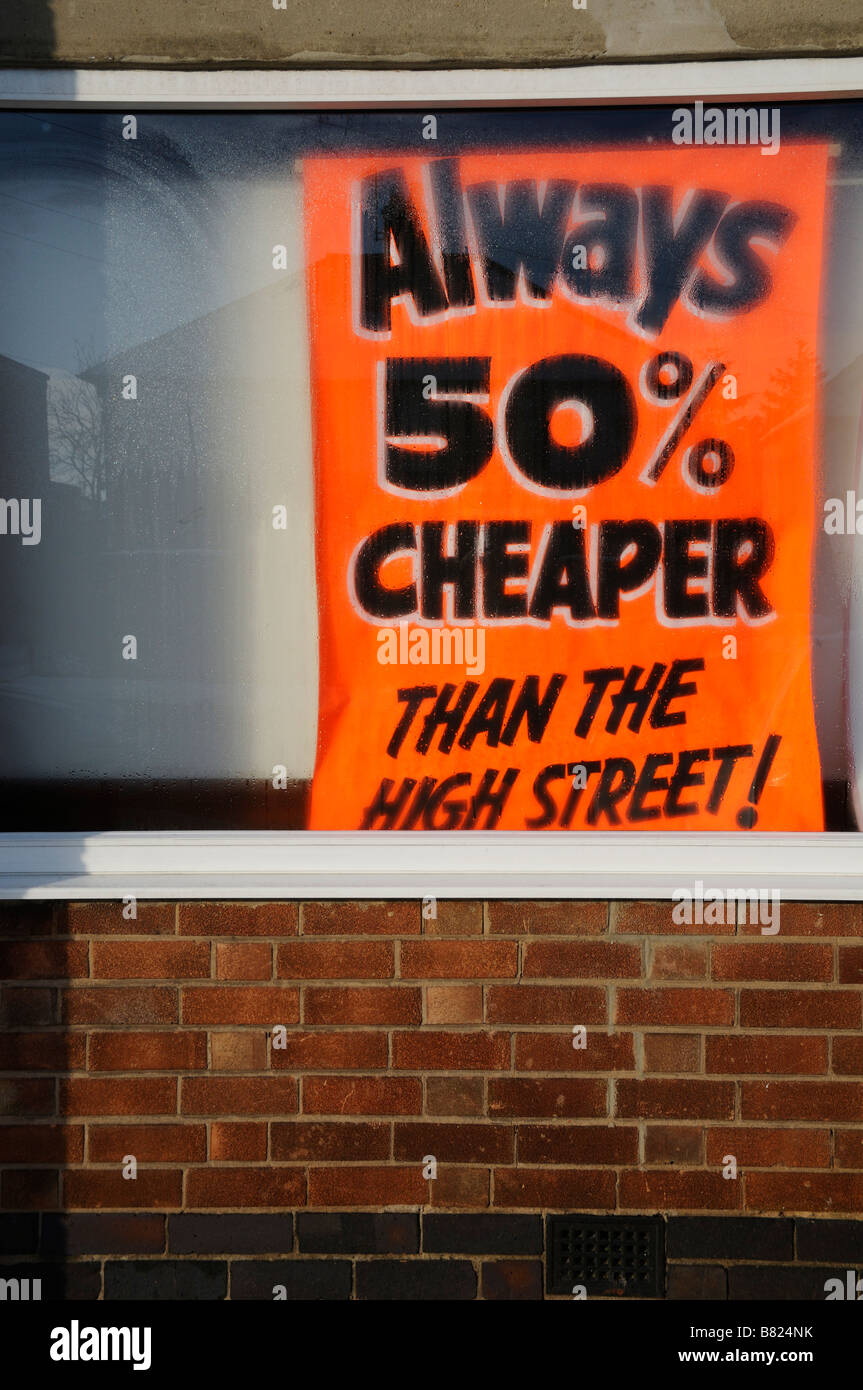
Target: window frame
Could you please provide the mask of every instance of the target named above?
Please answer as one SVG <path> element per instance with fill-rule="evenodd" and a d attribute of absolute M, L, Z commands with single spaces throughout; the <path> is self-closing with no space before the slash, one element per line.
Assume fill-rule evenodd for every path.
<path fill-rule="evenodd" d="M 804 834 L 667 832 L 446 832 L 185 831 L 95 832 L 0 835 L 0 899 L 154 899 L 405 898 L 670 899 L 676 891 L 776 891 L 789 900 L 863 901 L 863 832 Z M 254 70 L 0 69 L 0 108 L 229 110 L 358 109 L 690 103 L 696 101 L 809 100 L 863 96 L 863 57 L 820 57 L 509 69 L 418 70 L 414 69 Z"/>

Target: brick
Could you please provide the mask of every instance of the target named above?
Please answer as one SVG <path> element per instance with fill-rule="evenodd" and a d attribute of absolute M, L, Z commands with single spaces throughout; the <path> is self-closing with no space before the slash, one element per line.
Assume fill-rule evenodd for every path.
<path fill-rule="evenodd" d="M 836 1036 L 831 1039 L 832 1067 L 834 1072 L 840 1075 L 856 1075 L 863 1076 L 863 1037 L 846 1037 Z"/>
<path fill-rule="evenodd" d="M 510 1064 L 510 1040 L 508 1034 L 484 1031 L 466 1032 L 423 1032 L 395 1033 L 392 1040 L 393 1068 L 397 1070 L 410 1069 L 448 1071 L 483 1070 L 506 1070 Z"/>
<path fill-rule="evenodd" d="M 467 986 L 428 986 L 426 990 L 426 1023 L 434 1024 L 477 1023 L 482 1021 L 483 1004 L 481 987 Z"/>
<path fill-rule="evenodd" d="M 734 1115 L 734 1086 L 733 1082 L 683 1079 L 654 1079 L 634 1080 L 621 1079 L 616 1084 L 616 1114 L 620 1117 L 693 1120 L 712 1119 L 731 1119 Z"/>
<path fill-rule="evenodd" d="M 49 1079 L 10 1079 L 0 1078 L 0 1115 L 18 1118 L 29 1115 L 36 1116 L 51 1115 L 55 1113 L 55 1091 L 54 1082 Z"/>
<path fill-rule="evenodd" d="M 289 1213 L 256 1214 L 252 1213 L 231 1214 L 172 1213 L 167 1218 L 168 1248 L 172 1254 L 189 1255 L 232 1254 L 289 1254 L 293 1248 L 293 1215 Z"/>
<path fill-rule="evenodd" d="M 798 1171 L 785 1173 L 757 1171 L 746 1173 L 746 1207 L 759 1211 L 785 1211 L 798 1212 L 829 1211 L 859 1213 L 863 1199 L 863 1174 L 835 1172 L 806 1172 Z"/>
<path fill-rule="evenodd" d="M 432 1077 L 426 1080 L 426 1113 L 430 1115 L 478 1116 L 484 1114 L 484 1083 L 481 1078 L 465 1077 Z"/>
<path fill-rule="evenodd" d="M 454 936 L 459 937 L 481 935 L 483 931 L 483 902 L 474 900 L 443 900 L 437 899 L 435 903 L 436 917 L 422 917 L 422 933 L 427 936 Z"/>
<path fill-rule="evenodd" d="M 334 1032 L 326 1030 L 298 1030 L 287 1032 L 285 1048 L 270 1049 L 270 1064 L 276 1070 L 286 1069 L 291 1071 L 310 1070 L 315 1071 L 382 1068 L 387 1066 L 387 1034 L 383 1032 Z"/>
<path fill-rule="evenodd" d="M 618 1203 L 621 1210 L 670 1210 L 677 1209 L 730 1210 L 741 1206 L 740 1182 L 726 1181 L 720 1174 L 670 1168 L 622 1172 L 620 1176 Z"/>
<path fill-rule="evenodd" d="M 835 1167 L 840 1168 L 863 1169 L 863 1130 L 837 1130 L 835 1136 Z M 817 1166 L 813 1164 L 805 1166 Z"/>
<path fill-rule="evenodd" d="M 490 1260 L 482 1263 L 482 1298 L 488 1301 L 537 1301 L 542 1299 L 542 1261 L 522 1260 Z"/>
<path fill-rule="evenodd" d="M 792 1267 L 744 1265 L 728 1268 L 728 1298 L 732 1301 L 804 1301 L 823 1300 L 825 1296 L 825 1281 L 832 1272 L 823 1268 L 796 1266 Z"/>
<path fill-rule="evenodd" d="M 227 1261 L 200 1261 L 188 1260 L 106 1261 L 104 1272 L 104 1300 L 160 1301 L 169 1300 L 207 1301 L 224 1300 L 227 1296 Z"/>
<path fill-rule="evenodd" d="M 717 980 L 742 981 L 771 980 L 781 981 L 828 982 L 833 980 L 833 949 L 831 945 L 815 944 L 788 944 L 772 939 L 762 944 L 718 944 L 713 947 L 713 978 Z"/>
<path fill-rule="evenodd" d="M 93 1301 L 100 1297 L 102 1284 L 101 1265 L 99 1261 L 86 1261 L 62 1262 L 57 1261 L 51 1263 L 41 1262 L 36 1271 L 33 1264 L 3 1265 L 0 1270 L 4 1278 L 28 1279 L 36 1273 L 41 1281 L 41 1301 L 46 1302 L 62 1301 L 66 1302 Z M 23 1321 L 26 1315 L 22 1309 L 16 1313 L 16 1319 Z"/>
<path fill-rule="evenodd" d="M 520 1167 L 513 1169 L 496 1169 L 494 1173 L 494 1203 L 497 1208 L 555 1208 L 572 1209 L 584 1212 L 594 1210 L 606 1212 L 615 1208 L 615 1174 L 611 1171 L 585 1168 L 551 1169 Z"/>
<path fill-rule="evenodd" d="M 458 1301 L 475 1299 L 477 1294 L 477 1277 L 472 1265 L 468 1261 L 454 1260 L 417 1260 L 409 1261 L 383 1260 L 361 1261 L 356 1265 L 356 1296 L 358 1300 L 405 1301 Z"/>
<path fill-rule="evenodd" d="M 798 1259 L 856 1265 L 863 1264 L 863 1223 L 856 1215 L 854 1220 L 797 1219 L 794 1224 L 795 1228 L 797 1255 Z"/>
<path fill-rule="evenodd" d="M 172 902 L 155 902 L 139 899 L 136 904 L 136 916 L 133 920 L 123 916 L 123 901 L 77 902 L 68 902 L 59 907 L 58 930 L 60 934 L 95 936 L 103 935 L 142 936 L 173 935 L 176 929 L 176 905 Z"/>
<path fill-rule="evenodd" d="M 423 1252 L 443 1254 L 536 1255 L 543 1252 L 543 1234 L 541 1217 L 503 1214 L 453 1215 L 437 1213 L 425 1215 L 423 1225 Z"/>
<path fill-rule="evenodd" d="M 517 1130 L 518 1162 L 525 1164 L 601 1165 L 608 1164 L 633 1164 L 638 1162 L 638 1130 L 636 1126 L 586 1125 L 518 1125 Z"/>
<path fill-rule="evenodd" d="M 205 1033 L 178 1032 L 120 1032 L 90 1033 L 88 1063 L 90 1072 L 137 1071 L 181 1071 L 201 1069 L 207 1067 L 207 1039 Z"/>
<path fill-rule="evenodd" d="M 59 1080 L 59 1113 L 70 1116 L 149 1115 L 176 1113 L 177 1083 L 174 1078 L 131 1078 L 73 1077 Z"/>
<path fill-rule="evenodd" d="M 806 1082 L 747 1081 L 741 1084 L 741 1114 L 744 1119 L 829 1121 L 834 1120 L 863 1120 L 863 1083 L 822 1081 Z"/>
<path fill-rule="evenodd" d="M 400 957 L 400 974 L 402 978 L 430 979 L 515 978 L 518 971 L 518 945 L 513 942 L 501 942 L 486 939 L 469 941 L 429 940 L 402 943 Z"/>
<path fill-rule="evenodd" d="M 490 901 L 487 906 L 490 932 L 494 935 L 536 935 L 549 934 L 567 936 L 598 936 L 606 932 L 608 915 L 607 904 L 601 901 L 544 900 L 526 901 Z"/>
<path fill-rule="evenodd" d="M 233 1262 L 231 1273 L 231 1299 L 241 1301 L 259 1300 L 272 1301 L 276 1287 L 284 1290 L 280 1297 L 288 1300 L 343 1301 L 351 1299 L 352 1269 L 350 1261 L 293 1258 L 289 1261 L 262 1261 L 246 1260 Z"/>
<path fill-rule="evenodd" d="M 304 988 L 303 1023 L 360 1024 L 419 1024 L 422 1019 L 421 989 L 412 987 L 311 987 Z"/>
<path fill-rule="evenodd" d="M 86 1040 L 83 1034 L 73 1034 L 65 1031 L 30 1033 L 0 1033 L 0 1071 L 23 1072 L 43 1071 L 58 1072 L 83 1069 L 86 1057 Z"/>
<path fill-rule="evenodd" d="M 39 1237 L 39 1219 L 35 1214 L 25 1213 L 0 1214 L 0 1248 L 5 1258 L 12 1255 L 35 1254 Z M 54 1217 L 46 1217 L 45 1220 L 50 1222 Z M 2 922 L 3 913 L 0 913 L 0 922 Z"/>
<path fill-rule="evenodd" d="M 438 1170 L 438 1177 L 431 1181 L 429 1206 L 449 1209 L 458 1208 L 478 1210 L 489 1206 L 490 1169 L 476 1166 L 460 1166 L 449 1163 Z"/>
<path fill-rule="evenodd" d="M 0 938 L 18 939 L 41 936 L 51 936 L 55 929 L 55 916 L 57 905 L 50 901 L 8 901 L 0 905 Z"/>
<path fill-rule="evenodd" d="M 675 922 L 671 914 L 677 905 L 667 900 L 656 901 L 637 901 L 615 902 L 610 904 L 610 928 L 617 935 L 696 935 L 700 936 L 733 935 L 736 925 L 732 922 L 712 924 Z"/>
<path fill-rule="evenodd" d="M 41 1248 L 44 1254 L 62 1256 L 128 1254 L 164 1254 L 166 1237 L 166 1216 L 154 1213 L 127 1213 L 78 1212 L 80 1213 L 47 1215 L 43 1218 Z"/>
<path fill-rule="evenodd" d="M 561 1030 L 557 1032 L 519 1033 L 515 1035 L 515 1070 L 567 1072 L 571 1071 L 602 1072 L 610 1071 L 621 1072 L 633 1070 L 635 1066 L 633 1037 L 630 1033 L 587 1031 L 587 1047 L 574 1049 L 572 1032 Z"/>
<path fill-rule="evenodd" d="M 730 990 L 699 988 L 677 988 L 670 986 L 652 989 L 620 988 L 617 992 L 616 1022 L 627 1024 L 669 1025 L 704 1025 L 708 1026 L 731 1025 L 734 1020 L 734 996 Z"/>
<path fill-rule="evenodd" d="M 510 1128 L 491 1124 L 422 1123 L 418 1124 L 395 1123 L 394 1128 L 394 1140 L 393 1155 L 396 1160 L 412 1160 L 419 1163 L 428 1155 L 433 1155 L 439 1162 L 474 1163 L 512 1163 L 514 1159 L 513 1133 Z"/>
<path fill-rule="evenodd" d="M 298 1247 L 305 1254 L 415 1254 L 419 1252 L 420 1233 L 418 1215 L 414 1213 L 313 1213 L 301 1212 L 297 1218 Z"/>
<path fill-rule="evenodd" d="M 668 1216 L 666 1231 L 666 1252 L 669 1259 L 752 1260 L 793 1260 L 793 1224 L 790 1220 L 761 1217 L 730 1216 L 708 1217 Z"/>
<path fill-rule="evenodd" d="M 55 1009 L 56 991 L 45 988 L 29 987 L 0 987 L 0 1026 L 6 1028 L 20 1026 L 41 1026 L 55 1022 Z"/>
<path fill-rule="evenodd" d="M 423 1178 L 420 1165 L 407 1166 L 382 1165 L 373 1167 L 365 1166 L 310 1168 L 309 1173 L 309 1205 L 314 1207 L 353 1206 L 380 1208 L 395 1206 L 416 1206 L 426 1203 L 428 1196 L 428 1182 Z"/>
<path fill-rule="evenodd" d="M 742 1168 L 825 1168 L 830 1166 L 830 1143 L 828 1131 L 815 1129 L 758 1127 L 712 1128 L 707 1129 L 707 1164 L 711 1167 L 721 1165 L 726 1154 L 733 1154 Z"/>
<path fill-rule="evenodd" d="M 727 1299 L 727 1273 L 724 1267 L 707 1265 L 670 1265 L 667 1272 L 667 1291 L 666 1296 L 668 1300 L 701 1301 L 719 1301 Z"/>
<path fill-rule="evenodd" d="M 188 987 L 182 991 L 182 1024 L 264 1024 L 268 1026 L 293 1024 L 299 1021 L 299 991 L 283 985 L 259 986 L 237 985 Z"/>
<path fill-rule="evenodd" d="M 233 1207 L 248 1208 L 296 1207 L 305 1204 L 305 1175 L 302 1169 L 283 1167 L 241 1167 L 218 1168 L 211 1165 L 206 1168 L 193 1168 L 187 1172 L 185 1208 Z"/>
<path fill-rule="evenodd" d="M 696 1034 L 646 1034 L 643 1039 L 644 1053 L 644 1064 L 646 1072 L 669 1073 L 692 1073 L 701 1071 L 701 1037 Z"/>
<path fill-rule="evenodd" d="M 175 988 L 130 986 L 124 987 L 100 986 L 79 986 L 60 991 L 60 1021 L 69 1024 L 118 1024 L 125 1025 L 178 1023 L 177 992 Z"/>
<path fill-rule="evenodd" d="M 707 947 L 701 944 L 656 943 L 650 947 L 648 978 L 658 980 L 684 980 L 705 979 L 707 972 Z"/>
<path fill-rule="evenodd" d="M 0 1125 L 0 1163 L 23 1164 L 78 1163 L 83 1161 L 84 1143 L 84 1133 L 83 1126 L 40 1124 L 22 1125 Z"/>
<path fill-rule="evenodd" d="M 838 953 L 839 962 L 838 981 L 843 984 L 863 984 L 863 946 L 845 947 L 841 946 Z M 824 950 L 830 950 L 826 946 Z"/>
<path fill-rule="evenodd" d="M 271 1157 L 277 1161 L 370 1161 L 390 1158 L 390 1125 L 383 1123 L 311 1123 L 299 1122 L 272 1124 Z"/>
<path fill-rule="evenodd" d="M 233 1071 L 257 1072 L 267 1069 L 268 1047 L 268 1038 L 261 1029 L 252 1031 L 248 1030 L 235 1032 L 211 1032 L 210 1037 L 211 1059 L 211 1072 Z"/>
<path fill-rule="evenodd" d="M 859 992 L 834 990 L 744 990 L 740 991 L 740 1026 L 745 1027 L 777 1027 L 802 1029 L 861 1028 L 861 998 Z"/>
<path fill-rule="evenodd" d="M 487 1004 L 486 1015 L 488 1022 L 538 1025 L 545 1023 L 564 1023 L 568 1025 L 605 1023 L 608 1019 L 605 989 L 590 987 L 579 987 L 516 985 L 512 986 L 489 986 L 487 990 Z"/>
<path fill-rule="evenodd" d="M 394 948 L 392 943 L 373 940 L 335 942 L 300 939 L 278 946 L 276 957 L 276 975 L 281 978 L 302 979 L 334 979 L 343 980 L 392 978 L 394 974 Z"/>
<path fill-rule="evenodd" d="M 196 1125 L 163 1123 L 155 1125 L 89 1125 L 88 1130 L 88 1160 L 93 1163 L 121 1163 L 126 1155 L 131 1154 L 141 1163 L 204 1162 L 207 1156 L 207 1139 L 205 1125 Z"/>
<path fill-rule="evenodd" d="M 422 1106 L 422 1084 L 417 1078 L 385 1077 L 327 1076 L 323 1077 L 304 1077 L 302 1083 L 302 1113 L 339 1115 L 354 1114 L 390 1115 L 399 1114 L 420 1114 Z"/>
<path fill-rule="evenodd" d="M 93 943 L 93 978 L 168 980 L 190 978 L 208 978 L 210 974 L 210 948 L 208 943 L 184 941 L 150 941 L 142 942 L 98 941 Z"/>
<path fill-rule="evenodd" d="M 417 900 L 407 901 L 316 902 L 303 904 L 302 919 L 302 936 L 322 936 L 374 935 L 397 936 L 419 935 L 421 930 L 421 903 Z"/>
<path fill-rule="evenodd" d="M 185 1115 L 212 1115 L 221 1119 L 227 1115 L 257 1114 L 279 1116 L 297 1111 L 298 1089 L 296 1079 L 289 1077 L 214 1077 L 184 1078 L 181 1085 L 181 1113 Z"/>
<path fill-rule="evenodd" d="M 863 937 L 863 903 L 812 903 L 788 901 L 781 904 L 781 933 L 783 938 L 802 936 L 819 936 L 828 938 L 836 936 L 848 936 Z M 740 928 L 744 932 L 760 933 L 760 925 L 750 924 Z"/>
<path fill-rule="evenodd" d="M 179 1207 L 182 1203 L 182 1174 L 180 1170 L 139 1168 L 135 1181 L 124 1179 L 117 1167 L 109 1169 L 68 1169 L 63 1176 L 63 1200 L 67 1208 L 113 1208 L 121 1211 L 130 1208 L 162 1209 Z"/>
<path fill-rule="evenodd" d="M 296 935 L 298 930 L 298 905 L 292 902 L 234 903 L 208 901 L 178 904 L 179 933 L 183 936 L 201 936 L 209 939 L 217 936 L 278 938 Z"/>
<path fill-rule="evenodd" d="M 607 1115 L 607 1085 L 606 1081 L 581 1078 L 493 1078 L 488 1083 L 488 1107 L 490 1115 L 507 1116 L 553 1116 L 594 1117 Z"/>
<path fill-rule="evenodd" d="M 772 1035 L 750 1036 L 737 1034 L 728 1036 L 718 1035 L 706 1037 L 706 1072 L 735 1075 L 822 1074 L 827 1071 L 827 1038 L 814 1035 Z"/>
<path fill-rule="evenodd" d="M 604 941 L 566 941 L 546 940 L 528 942 L 525 947 L 523 975 L 529 977 L 580 979 L 598 977 L 606 979 L 640 977 L 642 972 L 640 947 Z"/>
<path fill-rule="evenodd" d="M 38 981 L 59 980 L 84 977 L 88 975 L 88 948 L 86 943 L 59 941 L 18 941 L 12 944 L 0 944 L 0 976 L 6 981 L 34 980 Z"/>
<path fill-rule="evenodd" d="M 645 1132 L 644 1160 L 646 1164 L 673 1164 L 685 1166 L 694 1166 L 701 1165 L 703 1161 L 703 1131 L 699 1128 L 679 1126 L 648 1125 Z"/>
<path fill-rule="evenodd" d="M 250 981 L 271 979 L 273 972 L 273 956 L 272 949 L 268 943 L 254 941 L 241 943 L 218 943 L 215 948 L 216 960 L 216 978 L 227 980 Z"/>
<path fill-rule="evenodd" d="M 35 1210 L 43 1212 L 56 1210 L 60 1205 L 59 1172 L 51 1170 L 38 1169 L 8 1169 L 0 1175 L 0 1206 L 12 1210 Z"/>
<path fill-rule="evenodd" d="M 261 1162 L 267 1158 L 267 1124 L 252 1121 L 242 1122 L 217 1121 L 210 1124 L 209 1143 L 209 1158 L 213 1161 L 229 1162 L 233 1161 L 250 1162 Z"/>

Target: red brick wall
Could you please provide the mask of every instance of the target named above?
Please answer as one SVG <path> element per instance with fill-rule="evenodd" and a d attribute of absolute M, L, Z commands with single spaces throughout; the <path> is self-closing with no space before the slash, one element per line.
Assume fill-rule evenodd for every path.
<path fill-rule="evenodd" d="M 669 903 L 438 902 L 436 919 L 424 920 L 419 901 L 380 903 L 140 903 L 135 921 L 124 920 L 121 903 L 7 904 L 0 907 L 0 1119 L 0 1208 L 8 1210 L 321 1208 L 411 1208 L 855 1214 L 863 1201 L 863 908 L 859 905 L 785 903 L 778 937 L 761 936 L 758 926 L 675 927 Z M 130 1153 L 139 1160 L 136 1180 L 123 1179 L 120 1162 Z M 573 1049 L 573 1026 L 586 1025 L 588 1047 Z M 438 1159 L 437 1180 L 421 1175 L 425 1155 Z M 288 1046 L 275 1051 L 269 1034 L 281 1023 Z M 727 1154 L 737 1156 L 738 1178 L 721 1176 Z"/>

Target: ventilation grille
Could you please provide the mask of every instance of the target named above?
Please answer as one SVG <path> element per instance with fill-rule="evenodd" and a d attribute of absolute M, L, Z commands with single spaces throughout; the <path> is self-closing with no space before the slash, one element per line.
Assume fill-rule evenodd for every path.
<path fill-rule="evenodd" d="M 574 1286 L 583 1285 L 587 1294 L 639 1298 L 656 1298 L 664 1295 L 664 1225 L 661 1218 L 633 1218 L 552 1216 L 548 1218 L 548 1293 L 572 1295 Z"/>

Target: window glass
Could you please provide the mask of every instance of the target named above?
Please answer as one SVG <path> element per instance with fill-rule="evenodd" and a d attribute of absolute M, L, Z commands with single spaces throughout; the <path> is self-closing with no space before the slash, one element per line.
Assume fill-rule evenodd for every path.
<path fill-rule="evenodd" d="M 0 573 L 0 764 L 2 829 L 476 829 L 798 831 L 857 829 L 863 741 L 861 402 L 863 398 L 863 105 L 860 101 L 562 109 L 309 112 L 0 112 Z"/>

